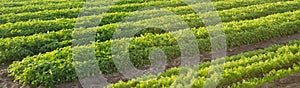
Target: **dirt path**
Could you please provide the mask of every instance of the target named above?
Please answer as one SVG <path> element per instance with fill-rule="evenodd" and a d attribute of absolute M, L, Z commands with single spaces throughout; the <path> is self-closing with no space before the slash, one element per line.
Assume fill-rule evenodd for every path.
<path fill-rule="evenodd" d="M 0 88 L 30 88 L 27 86 L 28 87 L 19 85 L 18 84 L 13 82 L 11 77 L 8 77 L 7 68 L 9 64 L 3 64 L 5 65 L 1 65 L 0 68 Z"/>
<path fill-rule="evenodd" d="M 266 48 L 276 44 L 285 44 L 293 40 L 300 39 L 300 33 L 295 33 L 295 34 L 278 38 L 273 38 L 273 39 L 262 42 L 239 46 L 231 48 L 229 48 L 227 52 L 227 56 L 230 56 L 238 54 L 249 51 Z M 274 83 L 268 84 L 263 88 L 300 88 L 300 72 L 299 74 L 289 77 L 281 79 L 281 81 L 277 81 Z M 1 65 L 0 70 L 0 88 L 26 88 L 29 86 L 21 86 L 17 84 L 12 82 L 12 78 L 11 77 L 7 77 L 7 73 L 6 69 L 8 65 L 9 64 L 4 64 L 6 65 Z M 110 74 L 105 76 L 108 80 L 109 82 L 114 83 L 121 79 L 124 80 L 129 80 L 124 78 L 121 74 L 117 73 L 115 74 Z M 64 83 L 65 84 L 56 85 L 57 88 L 81 88 L 81 86 L 79 82 L 77 81 L 78 82 Z M 205 60 L 204 61 L 212 60 L 211 59 L 211 54 L 208 52 L 206 53 L 201 54 L 200 58 Z M 167 69 L 168 68 L 179 65 L 178 60 L 178 59 L 168 63 Z"/>

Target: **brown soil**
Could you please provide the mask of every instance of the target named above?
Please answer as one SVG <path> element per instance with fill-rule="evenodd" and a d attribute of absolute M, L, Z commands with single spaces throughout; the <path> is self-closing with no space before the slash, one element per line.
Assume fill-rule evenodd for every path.
<path fill-rule="evenodd" d="M 271 39 L 263 42 L 255 43 L 247 45 L 237 46 L 238 47 L 229 48 L 227 52 L 227 56 L 230 56 L 242 53 L 244 52 L 256 50 L 266 48 L 276 44 L 285 44 L 293 40 L 300 39 L 300 33 L 295 33 L 295 34 L 287 36 L 276 38 Z M 300 88 L 300 73 L 282 79 L 273 83 L 267 84 L 262 88 Z M 7 68 L 9 64 L 4 64 L 6 65 L 1 65 L 0 70 L 0 88 L 28 88 L 28 86 L 22 86 L 12 82 L 12 78 L 7 76 L 7 73 L 6 68 Z M 104 76 L 108 79 L 108 82 L 113 83 L 114 83 L 120 80 L 129 80 L 125 78 L 120 73 L 116 73 L 114 74 L 109 74 Z M 78 82 L 63 83 L 65 84 L 56 85 L 57 88 L 81 88 L 81 86 L 79 82 L 77 81 Z M 212 55 L 208 52 L 201 54 L 200 58 L 204 61 L 208 61 L 212 59 L 211 56 Z M 175 66 L 179 66 L 180 61 L 179 60 L 181 59 L 176 59 L 168 63 L 168 64 L 166 67 L 166 68 L 170 68 Z M 150 66 L 144 66 L 146 67 L 141 67 L 143 68 L 147 68 Z"/>
<path fill-rule="evenodd" d="M 8 76 L 7 70 L 6 70 L 9 65 L 10 64 L 3 64 L 5 65 L 1 65 L 0 68 L 0 88 L 30 88 L 27 86 L 23 86 L 13 82 L 13 80 L 12 82 L 13 78 L 9 77 Z"/>

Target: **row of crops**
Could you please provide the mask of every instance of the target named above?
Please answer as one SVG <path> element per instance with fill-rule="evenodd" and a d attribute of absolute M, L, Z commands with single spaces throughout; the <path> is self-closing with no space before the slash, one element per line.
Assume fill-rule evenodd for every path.
<path fill-rule="evenodd" d="M 300 53 L 299 54 L 300 46 L 300 40 L 296 40 L 286 45 L 277 45 L 264 49 L 248 52 L 242 54 L 236 55 L 230 57 L 226 57 L 226 62 L 221 64 L 211 65 L 211 63 L 220 61 L 225 58 L 222 58 L 208 62 L 201 63 L 200 65 L 195 66 L 199 70 L 191 70 L 192 67 L 173 68 L 164 72 L 160 73 L 157 77 L 149 75 L 150 76 L 145 76 L 140 78 L 131 80 L 127 82 L 121 82 L 108 86 L 114 88 L 129 88 L 133 87 L 142 88 L 146 88 L 150 87 L 152 88 L 163 87 L 182 88 L 185 82 L 193 81 L 189 87 L 196 88 L 201 88 L 205 87 L 205 83 L 210 81 L 211 78 L 220 76 L 221 75 L 213 75 L 212 74 L 210 78 L 206 78 L 210 70 L 209 69 L 219 66 L 223 67 L 224 69 L 217 86 L 222 88 L 226 87 L 231 88 L 253 88 L 258 87 L 264 84 L 294 73 L 300 72 L 300 61 L 299 57 Z M 183 75 L 182 70 L 186 72 Z"/>
<path fill-rule="evenodd" d="M 150 52 L 158 48 L 164 51 L 167 59 L 171 61 L 182 55 L 178 43 L 178 39 L 173 35 L 179 35 L 185 38 L 190 35 L 185 32 L 189 31 L 195 35 L 199 52 L 204 52 L 211 51 L 211 39 L 207 26 L 217 31 L 219 27 L 222 27 L 226 35 L 217 36 L 214 38 L 221 38 L 226 37 L 227 47 L 232 47 L 259 42 L 300 32 L 300 0 L 212 0 L 212 2 L 204 2 L 188 5 L 181 0 L 119 0 L 112 6 L 103 6 L 99 7 L 99 3 L 87 3 L 88 8 L 82 8 L 85 4 L 85 0 L 73 0 L 69 1 L 61 0 L 44 0 L 40 1 L 28 0 L 18 0 L 8 1 L 3 0 L 0 4 L 0 63 L 9 63 L 13 62 L 8 68 L 9 76 L 13 77 L 15 82 L 20 84 L 29 85 L 34 87 L 41 86 L 53 87 L 58 84 L 76 81 L 78 77 L 75 70 L 75 65 L 79 65 L 83 66 L 92 63 L 97 63 L 103 74 L 110 74 L 119 72 L 113 61 L 114 56 L 111 49 L 113 43 L 130 41 L 127 52 L 121 52 L 121 54 L 128 54 L 134 66 L 137 67 L 151 65 L 150 56 Z M 180 88 L 187 85 L 182 84 L 183 81 L 192 81 L 188 87 L 198 88 L 207 86 L 214 76 L 223 78 L 218 81 L 217 87 L 241 88 L 258 87 L 264 84 L 295 73 L 299 72 L 300 41 L 298 40 L 285 45 L 276 45 L 263 50 L 253 51 L 233 56 L 217 59 L 210 62 L 205 62 L 195 66 L 198 70 L 187 70 L 191 76 L 184 74 L 178 74 L 186 67 L 172 68 L 155 76 L 149 75 L 125 82 L 120 81 L 107 87 L 120 88 L 137 87 L 142 88 L 171 87 Z M 199 15 L 192 9 L 204 9 L 207 4 L 213 4 L 221 18 L 222 24 L 207 25 L 202 21 L 203 17 L 209 17 L 212 15 L 210 11 L 205 11 Z M 94 47 L 97 61 L 78 62 L 74 63 L 75 58 L 72 56 L 74 48 L 77 49 L 87 50 Z M 85 35 L 91 32 L 95 32 L 95 42 L 81 46 L 72 46 L 72 43 L 82 40 L 76 40 L 73 36 Z M 207 77 L 211 68 L 217 66 L 224 67 L 223 75 L 215 75 Z M 129 34 L 134 31 L 138 32 L 134 35 L 125 35 L 121 38 L 114 38 L 115 33 Z M 226 63 L 215 65 L 211 65 L 211 63 L 217 62 L 226 58 Z M 157 27 L 149 28 L 144 28 L 154 25 L 149 23 L 162 24 Z M 96 75 L 92 72 L 84 72 L 88 75 Z M 195 40 L 186 39 L 185 42 L 194 42 Z M 74 33 L 74 30 L 83 30 L 79 33 Z M 93 19 L 92 21 L 82 22 L 87 19 Z M 105 13 L 100 10 L 110 9 Z M 173 14 L 164 12 L 170 10 Z M 124 27 L 124 30 L 119 30 L 120 27 Z M 82 13 L 84 16 L 78 18 Z M 96 27 L 92 24 L 98 23 Z M 133 17 L 137 19 L 127 19 Z M 90 59 L 87 55 L 85 59 Z M 74 29 L 74 27 L 81 27 Z"/>
<path fill-rule="evenodd" d="M 65 12 L 69 9 L 64 10 L 58 11 L 59 10 L 33 13 L 25 13 L 14 15 L 9 14 L 0 16 L 2 22 L 7 24 L 0 25 L 3 29 L 0 30 L 1 32 L 0 36 L 4 38 L 7 37 L 11 37 L 23 35 L 31 35 L 35 33 L 40 32 L 55 31 L 63 29 L 70 29 L 74 27 L 74 25 L 81 25 L 86 26 L 84 25 L 90 23 L 81 23 L 73 24 L 78 20 L 73 17 L 77 17 L 80 10 L 79 9 L 73 10 L 70 12 Z M 228 21 L 248 19 L 252 19 L 255 17 L 261 17 L 259 13 L 266 14 L 261 16 L 264 16 L 269 14 L 276 13 L 294 10 L 298 8 L 298 2 L 292 2 L 283 5 L 279 2 L 274 6 L 270 4 L 258 5 L 233 9 L 225 10 L 223 9 L 233 8 L 247 5 L 251 5 L 261 3 L 260 1 L 252 2 L 250 3 L 243 0 L 237 0 L 230 3 L 223 1 L 225 2 L 219 1 L 220 4 L 216 4 L 217 8 L 224 11 L 220 11 L 221 17 L 224 17 L 223 21 Z M 95 19 L 103 17 L 99 25 L 100 26 L 104 25 L 102 29 L 108 30 L 107 26 L 112 27 L 110 26 L 116 27 L 120 21 L 124 20 L 124 18 L 131 15 L 140 14 L 148 14 L 149 17 L 144 17 L 144 21 L 148 21 L 160 19 L 164 16 L 169 14 L 161 14 L 162 11 L 158 10 L 148 10 L 134 13 L 130 12 L 120 12 L 104 14 L 100 16 L 96 15 L 80 17 L 80 19 Z M 175 8 L 166 8 L 164 9 L 169 10 L 181 16 L 182 20 L 189 20 L 192 22 L 196 22 L 201 20 L 199 16 L 195 15 L 190 6 L 180 6 Z M 233 17 L 232 13 L 239 13 L 241 12 L 246 13 L 252 13 L 248 15 L 239 18 Z M 257 16 L 249 10 L 249 9 L 259 8 Z M 198 5 L 204 4 L 206 3 L 197 4 L 192 5 L 198 9 L 204 8 Z M 187 23 L 192 27 L 197 27 L 199 23 Z M 281 0 L 269 0 L 265 3 L 279 1 Z M 271 9 L 276 9 L 277 12 L 269 11 Z M 31 19 L 41 19 L 39 20 L 27 21 Z M 276 8 L 276 6 L 284 6 L 281 8 Z M 132 8 L 140 8 L 136 7 L 132 6 Z M 286 6 L 290 9 L 285 9 Z M 57 15 L 62 17 L 64 18 L 57 17 Z M 27 29 L 33 29 L 31 30 L 25 30 Z M 132 24 L 131 22 L 127 24 Z M 133 11 L 137 9 L 133 9 Z M 72 16 L 69 18 L 67 17 Z M 110 24 L 115 23 L 117 24 Z M 146 19 L 150 18 L 152 19 Z"/>
<path fill-rule="evenodd" d="M 70 44 L 72 37 L 72 29 L 67 28 L 74 28 L 75 19 L 71 20 L 57 19 L 58 20 L 43 21 L 45 20 L 39 21 L 34 21 L 20 22 L 12 24 L 13 23 L 4 24 L 1 31 L 1 36 L 6 37 L 13 35 L 18 37 L 0 39 L 4 42 L 10 42 L 3 45 L 8 47 L 3 47 L 2 52 L 3 54 L 0 60 L 0 62 L 12 61 L 14 60 L 9 58 L 21 59 L 31 54 L 22 54 L 24 53 L 31 53 L 34 55 L 43 52 L 52 51 L 51 46 L 55 49 L 60 47 L 59 45 L 64 46 L 68 46 L 65 44 Z M 277 13 L 288 11 L 292 11 L 296 8 L 300 8 L 297 5 L 300 3 L 296 1 L 293 1 L 282 4 L 283 2 L 272 3 L 268 3 L 260 5 L 256 5 L 231 9 L 220 11 L 220 15 L 223 19 L 224 22 L 228 22 L 229 27 L 234 24 L 241 25 L 244 23 L 242 22 L 229 22 L 234 21 L 245 20 L 246 23 L 248 19 L 258 18 Z M 165 17 L 160 17 L 142 20 L 143 21 L 138 21 L 122 23 L 113 23 L 98 27 L 94 28 L 90 28 L 89 30 L 97 30 L 97 34 L 96 39 L 100 41 L 105 41 L 111 39 L 115 30 L 116 30 L 118 25 L 128 25 L 134 27 L 139 27 L 139 24 L 146 22 L 154 22 L 160 20 L 158 19 L 163 19 L 168 16 L 163 16 Z M 186 20 L 190 27 L 192 27 L 193 32 L 198 35 L 203 35 L 197 38 L 208 38 L 207 32 L 205 28 L 196 28 L 199 27 L 203 27 L 204 25 L 202 22 L 200 17 L 195 14 L 189 14 L 185 15 L 181 15 L 181 19 Z M 241 14 L 247 14 L 236 17 L 233 17 L 232 13 Z M 253 10 L 248 10 L 252 8 L 256 8 L 257 13 L 253 13 Z M 176 22 L 177 26 L 185 24 L 180 24 L 183 22 Z M 43 34 L 34 34 L 38 32 L 39 33 L 48 32 L 50 33 Z M 144 34 L 149 31 L 144 31 L 139 34 Z M 279 9 L 275 11 L 270 11 L 270 9 Z M 18 36 L 16 35 L 32 35 L 30 36 Z M 43 47 L 51 48 L 48 50 L 41 47 Z M 205 34 L 198 34 L 202 32 L 205 32 Z M 161 21 L 166 23 L 169 21 Z M 169 16 L 170 19 L 174 16 Z M 52 44 L 58 44 L 58 45 L 50 45 Z M 284 9 L 286 8 L 292 8 L 290 9 Z M 30 28 L 32 30 L 26 30 Z M 66 42 L 60 42 L 64 40 Z M 119 16 L 115 18 L 120 18 Z M 146 23 L 142 25 L 147 25 Z M 158 31 L 154 33 L 159 33 Z M 49 31 L 53 31 L 53 32 L 49 32 Z M 10 60 L 6 60 L 6 58 Z M 59 30 L 55 31 L 52 30 Z"/>

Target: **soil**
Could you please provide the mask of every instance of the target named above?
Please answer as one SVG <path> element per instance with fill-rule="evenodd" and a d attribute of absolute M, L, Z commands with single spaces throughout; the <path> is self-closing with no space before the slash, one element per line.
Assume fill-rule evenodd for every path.
<path fill-rule="evenodd" d="M 300 33 L 296 33 L 294 34 L 282 37 L 276 38 L 271 39 L 266 41 L 256 43 L 229 48 L 227 51 L 227 56 L 230 56 L 250 51 L 266 48 L 276 44 L 285 44 L 293 40 L 300 39 Z M 275 83 L 270 83 L 263 86 L 261 87 L 264 88 L 300 88 L 300 73 L 298 74 L 296 74 L 286 77 L 274 82 Z M 22 86 L 18 84 L 13 82 L 11 77 L 8 77 L 8 74 L 6 68 L 7 68 L 9 64 L 5 64 L 0 66 L 0 88 L 31 88 L 28 86 Z M 108 82 L 113 83 L 120 81 L 118 80 L 122 80 L 126 81 L 130 79 L 127 79 L 119 73 L 114 73 L 116 74 L 108 74 L 104 77 L 108 79 Z M 76 82 L 65 83 L 57 85 L 55 86 L 58 88 L 82 88 L 80 82 L 78 81 Z M 180 59 L 179 58 L 167 63 L 169 64 L 165 67 L 167 69 L 175 66 L 179 66 L 180 63 Z M 204 61 L 208 61 L 212 59 L 211 54 L 212 53 L 207 52 L 202 54 L 201 53 L 200 58 Z M 142 69 L 146 69 L 150 67 L 148 66 L 144 66 L 146 67 L 141 67 Z"/>
<path fill-rule="evenodd" d="M 23 86 L 13 82 L 13 78 L 12 77 L 8 77 L 7 68 L 9 65 L 10 64 L 4 64 L 0 66 L 0 88 L 30 88 L 27 86 Z"/>

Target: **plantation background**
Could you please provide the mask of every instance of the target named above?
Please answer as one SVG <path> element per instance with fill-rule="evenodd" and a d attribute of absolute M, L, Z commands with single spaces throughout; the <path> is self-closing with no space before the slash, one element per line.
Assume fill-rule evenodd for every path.
<path fill-rule="evenodd" d="M 75 66 L 86 66 L 90 63 L 97 63 L 101 72 L 110 84 L 105 87 L 112 88 L 159 88 L 163 87 L 168 88 L 175 88 L 190 87 L 194 88 L 207 87 L 212 81 L 212 77 L 221 77 L 217 82 L 216 87 L 239 88 L 295 88 L 299 87 L 300 55 L 300 0 L 211 0 L 211 2 L 196 2 L 190 5 L 181 0 L 118 0 L 111 6 L 99 6 L 101 1 L 87 4 L 85 0 L 0 0 L 0 82 L 1 88 L 39 87 L 62 88 L 82 88 L 76 73 Z M 113 60 L 114 56 L 111 47 L 113 42 L 124 42 L 131 39 L 128 51 L 120 54 L 128 54 L 133 65 L 141 70 L 146 70 L 150 68 L 151 62 L 149 56 L 154 49 L 161 49 L 164 53 L 168 62 L 164 66 L 163 72 L 151 75 L 147 74 L 133 79 L 127 78 L 119 72 Z M 200 56 L 193 59 L 199 59 L 201 63 L 190 67 L 198 69 L 192 71 L 186 67 L 180 67 L 180 57 L 182 53 L 191 53 L 192 51 L 182 52 L 178 43 L 179 39 L 172 36 L 182 33 L 184 31 L 189 31 L 195 36 L 196 40 L 185 39 L 186 42 L 196 42 L 199 47 L 191 47 L 199 50 Z M 215 28 L 214 31 L 223 31 L 226 35 L 220 35 L 215 38 L 219 39 L 226 38 L 226 57 L 214 58 L 212 52 L 211 35 L 208 27 Z M 205 9 L 208 4 L 212 4 L 220 17 L 222 22 L 219 24 L 206 25 L 202 18 L 212 16 L 211 11 L 206 11 L 200 16 L 194 9 Z M 96 61 L 88 61 L 95 58 L 85 57 L 86 61 L 76 61 L 73 55 L 73 48 L 88 49 L 93 48 L 95 52 Z M 95 37 L 93 43 L 88 44 L 81 46 L 73 46 L 74 42 L 80 41 L 73 36 L 84 36 L 89 34 L 89 32 L 95 32 Z M 129 29 L 120 31 L 125 34 L 134 31 L 138 31 L 134 36 L 126 35 L 121 38 L 114 38 L 114 33 L 119 31 L 120 26 L 125 26 Z M 223 67 L 222 74 L 216 75 L 209 75 L 213 71 L 209 70 L 218 67 Z M 152 27 L 146 28 L 142 28 L 153 25 L 144 23 L 164 23 L 160 27 L 170 29 L 164 29 Z M 170 11 L 183 21 L 184 23 L 176 21 L 172 15 L 163 12 L 162 10 Z M 78 72 L 92 77 L 99 75 L 92 72 Z M 127 20 L 127 18 L 133 15 L 138 19 Z M 74 30 L 84 30 L 78 34 L 74 33 Z M 211 64 L 224 60 L 225 58 L 225 63 L 215 64 Z M 185 37 L 192 34 L 180 34 Z M 99 23 L 96 27 L 92 27 L 95 23 Z M 107 9 L 106 13 L 102 13 L 101 11 Z M 156 9 L 142 9 L 154 7 Z M 98 10 L 101 10 L 98 14 L 94 12 Z M 185 81 L 191 84 L 186 86 Z M 88 8 L 83 7 L 88 4 Z M 217 28 L 222 26 L 222 30 Z M 180 74 L 180 72 L 185 72 L 185 74 Z M 85 22 L 86 19 L 91 20 Z M 85 15 L 79 18 L 83 14 Z"/>

